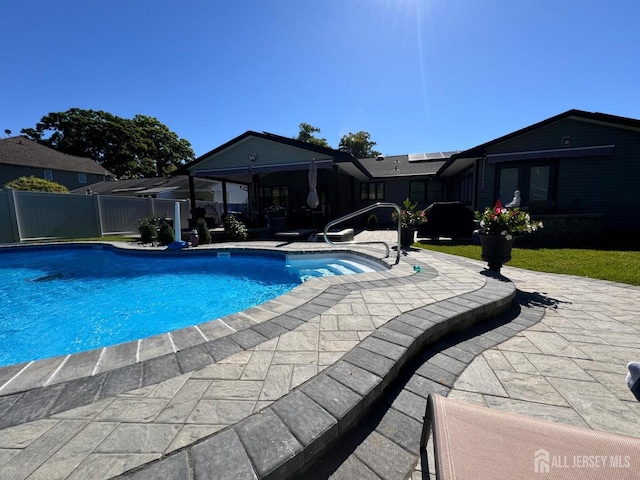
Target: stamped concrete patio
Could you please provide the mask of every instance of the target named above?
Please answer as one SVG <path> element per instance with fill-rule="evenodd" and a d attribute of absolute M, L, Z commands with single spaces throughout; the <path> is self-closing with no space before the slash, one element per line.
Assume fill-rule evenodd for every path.
<path fill-rule="evenodd" d="M 443 393 L 486 405 L 640 437 L 640 408 L 624 385 L 625 363 L 640 358 L 639 340 L 640 288 L 506 268 L 503 277 L 487 274 L 479 262 L 412 249 L 388 272 L 310 281 L 286 295 L 248 311 L 207 324 L 98 353 L 47 360 L 0 370 L 0 477 L 22 479 L 103 478 L 283 478 L 297 475 L 307 478 L 421 478 L 417 447 L 427 393 Z M 325 245 L 260 243 L 256 247 L 297 250 Z"/>

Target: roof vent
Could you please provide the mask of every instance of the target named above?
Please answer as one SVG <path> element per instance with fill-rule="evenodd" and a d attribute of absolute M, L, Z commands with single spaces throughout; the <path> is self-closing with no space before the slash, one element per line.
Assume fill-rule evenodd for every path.
<path fill-rule="evenodd" d="M 385 160 L 383 159 L 385 158 L 384 155 L 378 155 L 376 158 L 377 161 Z"/>

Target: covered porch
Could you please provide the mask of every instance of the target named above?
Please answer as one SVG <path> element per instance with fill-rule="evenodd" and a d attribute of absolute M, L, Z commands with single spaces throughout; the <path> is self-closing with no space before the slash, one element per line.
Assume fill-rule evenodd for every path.
<path fill-rule="evenodd" d="M 248 131 L 223 145 L 203 155 L 182 169 L 189 177 L 190 188 L 198 178 L 205 178 L 221 181 L 223 194 L 222 203 L 223 215 L 231 213 L 226 193 L 228 184 L 246 185 L 247 191 L 246 211 L 242 212 L 243 220 L 251 229 L 267 229 L 272 233 L 285 230 L 311 228 L 320 229 L 329 221 L 354 210 L 356 206 L 355 179 L 368 179 L 366 171 L 351 154 L 271 134 Z M 310 190 L 308 173 L 313 159 L 317 173 L 316 190 L 319 202 L 316 208 L 311 208 L 307 201 Z M 191 217 L 195 223 L 195 192 L 190 189 Z"/>

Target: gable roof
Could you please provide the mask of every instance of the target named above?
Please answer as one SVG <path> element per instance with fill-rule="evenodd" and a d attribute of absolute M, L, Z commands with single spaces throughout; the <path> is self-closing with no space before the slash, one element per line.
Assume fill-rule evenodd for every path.
<path fill-rule="evenodd" d="M 254 137 L 272 141 L 333 157 L 338 161 L 349 161 L 355 159 L 350 153 L 344 152 L 302 141 L 266 132 L 261 133 L 253 131 L 247 131 L 222 145 L 202 155 L 191 162 L 181 167 L 179 173 L 185 173 L 194 166 L 212 156 L 225 150 L 230 147 L 235 145 L 249 137 Z"/>
<path fill-rule="evenodd" d="M 359 159 L 359 161 L 372 178 L 386 178 L 408 176 L 431 175 L 435 175 L 449 157 L 458 151 L 452 152 L 442 152 L 386 156 L 380 156 L 373 158 Z"/>
<path fill-rule="evenodd" d="M 640 132 L 640 120 L 631 118 L 595 112 L 590 112 L 576 109 L 572 109 L 562 113 L 508 134 L 472 148 L 452 155 L 442 167 L 438 173 L 440 175 L 451 169 L 458 159 L 472 159 L 481 158 L 486 155 L 485 150 L 489 147 L 493 146 L 538 129 L 565 119 L 572 119 L 620 128 L 638 131 Z M 458 168 L 451 172 L 446 172 L 451 174 L 456 173 L 463 168 Z"/>
<path fill-rule="evenodd" d="M 68 171 L 101 175 L 105 176 L 113 176 L 113 174 L 90 158 L 69 155 L 58 151 L 54 149 L 38 143 L 24 136 L 17 136 L 4 139 L 0 139 L 0 164 L 4 164 L 29 167 Z"/>
<path fill-rule="evenodd" d="M 349 174 L 364 179 L 369 178 L 368 174 L 357 159 L 349 153 L 265 132 L 248 131 L 208 152 L 177 170 L 175 174 L 185 174 L 247 184 L 251 182 L 252 174 L 264 174 L 308 169 L 311 158 L 315 158 L 317 169 L 328 169 L 335 165 Z M 251 160 L 252 154 L 257 155 Z M 263 152 L 261 146 L 265 147 Z"/>

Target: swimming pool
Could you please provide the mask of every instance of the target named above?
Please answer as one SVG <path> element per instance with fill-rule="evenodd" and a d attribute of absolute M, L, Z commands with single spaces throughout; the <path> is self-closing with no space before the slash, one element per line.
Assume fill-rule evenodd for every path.
<path fill-rule="evenodd" d="M 0 346 L 0 366 L 82 351 L 129 341 L 201 323 L 250 308 L 284 294 L 311 277 L 365 272 L 384 269 L 383 265 L 354 255 L 332 254 L 289 255 L 262 251 L 143 252 L 122 250 L 102 245 L 26 247 L 0 249 Z"/>

